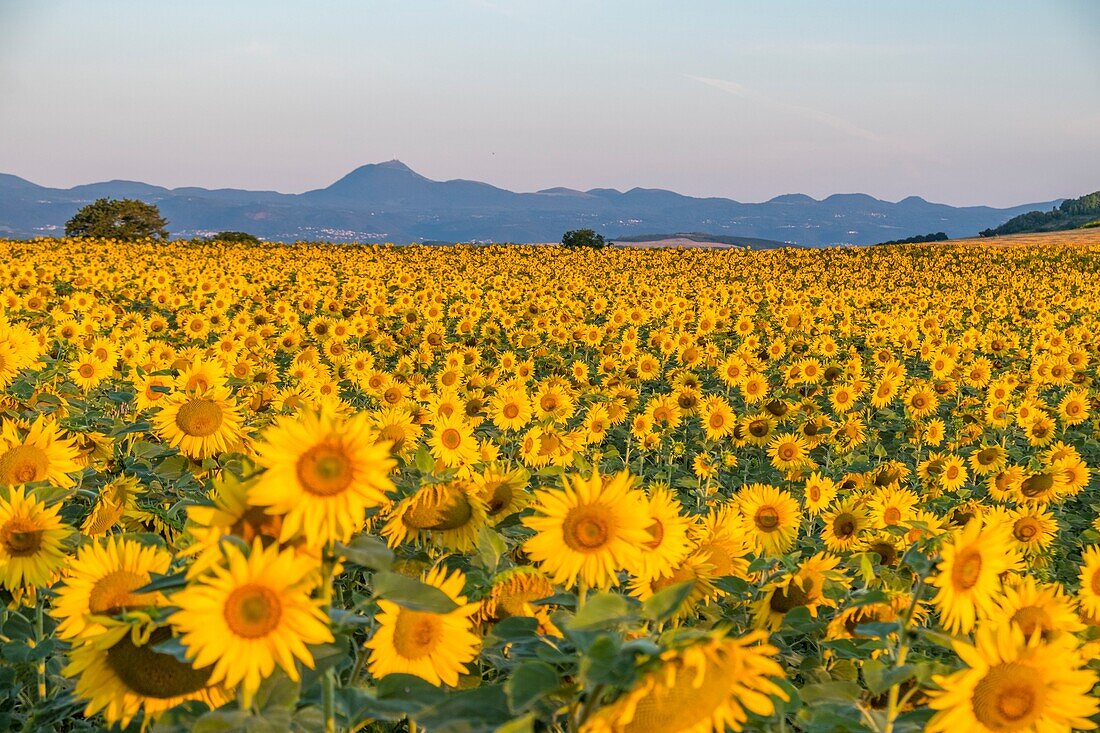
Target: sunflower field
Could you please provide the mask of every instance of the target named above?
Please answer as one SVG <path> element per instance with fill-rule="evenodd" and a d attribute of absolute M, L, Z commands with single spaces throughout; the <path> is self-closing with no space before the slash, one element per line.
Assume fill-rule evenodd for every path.
<path fill-rule="evenodd" d="M 0 731 L 423 731 L 429 733 L 708 733 L 712 731 L 1063 732 L 1097 727 L 1100 660 L 1100 246 L 1061 242 L 1058 235 L 1042 244 L 1005 248 L 959 245 L 787 250 L 569 250 L 542 246 L 424 247 L 134 242 L 70 239 L 0 242 Z"/>

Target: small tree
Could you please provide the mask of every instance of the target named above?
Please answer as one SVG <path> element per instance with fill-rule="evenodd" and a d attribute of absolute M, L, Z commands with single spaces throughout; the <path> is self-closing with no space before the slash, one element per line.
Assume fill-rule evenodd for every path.
<path fill-rule="evenodd" d="M 148 238 L 164 240 L 168 238 L 167 222 L 161 215 L 157 206 L 133 199 L 115 199 L 101 198 L 79 210 L 67 223 L 65 229 L 66 236 L 79 237 L 105 237 L 129 240 Z"/>
<path fill-rule="evenodd" d="M 598 234 L 593 229 L 580 229 L 568 231 L 563 235 L 561 243 L 563 247 L 570 248 L 579 248 L 584 247 L 597 249 L 606 246 L 606 242 L 603 236 Z"/>
<path fill-rule="evenodd" d="M 209 238 L 209 241 L 231 243 L 260 244 L 262 240 L 256 236 L 249 233 L 236 231 L 222 231 Z"/>

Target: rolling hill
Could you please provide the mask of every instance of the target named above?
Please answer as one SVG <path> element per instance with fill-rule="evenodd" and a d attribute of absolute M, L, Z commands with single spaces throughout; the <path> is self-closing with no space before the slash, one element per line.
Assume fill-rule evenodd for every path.
<path fill-rule="evenodd" d="M 588 226 L 614 240 L 654 232 L 707 232 L 706 236 L 752 238 L 810 246 L 838 244 L 868 244 L 930 231 L 943 231 L 952 237 L 973 235 L 1027 211 L 1054 206 L 1059 200 L 1002 209 L 987 207 L 953 207 L 912 196 L 893 203 L 862 194 L 836 194 L 821 200 L 794 193 L 759 203 L 745 203 L 723 198 L 696 198 L 661 189 L 634 188 L 630 190 L 553 188 L 531 193 L 514 192 L 480 182 L 465 180 L 434 181 L 417 173 L 398 160 L 361 166 L 327 187 L 298 194 L 234 189 L 166 188 L 139 182 L 114 180 L 61 189 L 43 187 L 16 176 L 0 174 L 0 237 L 59 236 L 75 210 L 99 197 L 136 198 L 158 205 L 175 237 L 201 236 L 223 230 L 246 231 L 270 240 L 311 240 L 380 242 L 455 241 L 536 242 L 557 241 L 565 230 Z"/>

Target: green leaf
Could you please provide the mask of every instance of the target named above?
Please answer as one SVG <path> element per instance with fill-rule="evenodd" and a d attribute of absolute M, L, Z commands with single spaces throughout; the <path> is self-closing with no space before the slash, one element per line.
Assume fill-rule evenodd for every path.
<path fill-rule="evenodd" d="M 663 621 L 672 616 L 680 607 L 690 594 L 694 586 L 694 581 L 685 581 L 663 589 L 642 604 L 643 614 L 648 618 L 655 621 Z"/>
<path fill-rule="evenodd" d="M 483 526 L 479 530 L 476 547 L 479 559 L 490 574 L 495 573 L 501 558 L 507 551 L 507 546 L 502 536 L 493 529 L 487 526 Z"/>
<path fill-rule="evenodd" d="M 394 557 L 393 553 L 380 538 L 365 534 L 360 534 L 349 544 L 337 543 L 336 552 L 351 562 L 372 570 L 386 570 L 390 568 Z"/>
<path fill-rule="evenodd" d="M 799 689 L 802 700 L 807 703 L 822 702 L 851 702 L 857 700 L 860 694 L 860 686 L 854 682 L 848 681 L 835 681 L 809 685 Z"/>
<path fill-rule="evenodd" d="M 536 701 L 557 689 L 560 685 L 558 674 L 554 667 L 544 662 L 536 661 L 527 661 L 516 668 L 505 684 L 504 688 L 512 711 L 517 713 L 525 711 Z"/>
<path fill-rule="evenodd" d="M 379 571 L 374 574 L 373 583 L 375 597 L 389 601 L 411 610 L 435 613 L 447 613 L 457 608 L 457 604 L 445 593 L 439 589 L 423 583 L 418 580 L 388 571 Z"/>
<path fill-rule="evenodd" d="M 629 600 L 621 595 L 605 592 L 599 592 L 588 598 L 585 604 L 576 614 L 569 624 L 570 628 L 576 630 L 592 630 L 623 622 L 637 620 L 637 616 Z"/>
<path fill-rule="evenodd" d="M 182 573 L 163 575 L 155 573 L 150 573 L 151 582 L 133 591 L 136 594 L 150 593 L 160 591 L 168 591 L 181 589 L 187 585 L 186 575 Z"/>
<path fill-rule="evenodd" d="M 421 473 L 430 475 L 434 471 L 435 465 L 435 460 L 429 451 L 425 446 L 421 446 L 415 455 L 414 460 L 414 465 Z"/>

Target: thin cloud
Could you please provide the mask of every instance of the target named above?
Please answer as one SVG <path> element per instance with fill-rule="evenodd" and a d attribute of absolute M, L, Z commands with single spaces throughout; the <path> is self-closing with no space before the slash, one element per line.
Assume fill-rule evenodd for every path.
<path fill-rule="evenodd" d="M 877 133 L 854 124 L 849 121 L 827 112 L 813 108 L 781 101 L 755 91 L 741 84 L 732 81 L 692 75 L 684 75 L 688 78 L 736 96 L 753 101 L 781 110 L 789 112 L 801 117 L 832 128 L 856 138 L 879 144 L 886 144 L 891 142 Z"/>

